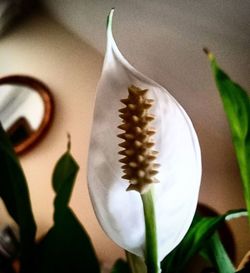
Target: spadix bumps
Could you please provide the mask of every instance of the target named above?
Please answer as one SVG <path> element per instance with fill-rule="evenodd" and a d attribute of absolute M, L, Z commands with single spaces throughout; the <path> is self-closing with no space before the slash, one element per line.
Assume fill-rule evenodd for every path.
<path fill-rule="evenodd" d="M 158 166 L 155 162 L 157 152 L 151 148 L 155 145 L 152 141 L 151 136 L 155 134 L 155 130 L 150 127 L 150 122 L 155 118 L 147 112 L 152 107 L 153 100 L 146 98 L 147 89 L 143 90 L 134 86 L 128 88 L 129 95 L 127 99 L 122 99 L 121 102 L 126 106 L 118 111 L 122 114 L 119 115 L 123 122 L 118 128 L 125 131 L 125 132 L 117 136 L 124 140 L 124 141 L 118 145 L 124 149 L 118 153 L 123 156 L 119 161 L 123 163 L 122 167 L 124 174 L 121 178 L 128 180 L 130 184 L 126 190 L 135 190 L 141 193 L 143 193 L 149 189 L 152 183 L 158 182 L 157 181 L 154 176 L 159 172 L 156 170 Z"/>

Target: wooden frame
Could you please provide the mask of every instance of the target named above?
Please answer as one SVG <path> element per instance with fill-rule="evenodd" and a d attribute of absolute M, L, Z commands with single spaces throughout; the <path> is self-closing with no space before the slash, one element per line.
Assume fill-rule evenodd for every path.
<path fill-rule="evenodd" d="M 20 155 L 24 153 L 34 146 L 45 134 L 51 125 L 54 114 L 54 103 L 53 98 L 49 89 L 46 85 L 39 80 L 29 76 L 25 75 L 12 75 L 0 78 L 0 85 L 7 84 L 16 84 L 26 86 L 32 89 L 38 93 L 42 99 L 44 103 L 45 110 L 45 114 L 40 125 L 38 129 L 32 133 L 29 137 L 22 142 L 14 146 L 16 153 Z"/>

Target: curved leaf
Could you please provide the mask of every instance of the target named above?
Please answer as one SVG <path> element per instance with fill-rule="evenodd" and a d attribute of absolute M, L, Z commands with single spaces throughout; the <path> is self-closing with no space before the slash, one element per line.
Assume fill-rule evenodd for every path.
<path fill-rule="evenodd" d="M 217 273 L 234 273 L 235 269 L 221 241 L 218 233 L 216 231 L 208 240 L 205 244 L 205 245 L 200 252 L 200 254 L 204 257 L 209 261 L 210 261 L 215 268 Z"/>
<path fill-rule="evenodd" d="M 34 243 L 36 230 L 36 226 L 32 211 L 26 179 L 18 159 L 8 138 L 1 125 L 0 126 L 0 197 L 2 198 L 7 210 L 11 216 L 19 226 L 20 239 L 21 267 L 21 272 L 30 272 L 29 269 L 32 262 L 32 255 L 34 248 Z"/>
<path fill-rule="evenodd" d="M 245 90 L 239 85 L 230 79 L 230 77 L 219 67 L 213 54 L 206 50 L 205 50 L 209 58 L 216 83 L 218 89 L 222 100 L 225 112 L 227 116 L 232 135 L 232 138 L 235 149 L 240 171 L 241 176 L 243 184 L 244 194 L 249 216 L 249 223 L 250 221 L 250 100 L 249 96 Z"/>
<path fill-rule="evenodd" d="M 40 242 L 38 246 L 38 255 L 36 268 L 35 272 L 40 273 L 72 273 L 70 272 L 78 273 L 91 272 L 96 273 L 100 273 L 99 264 L 89 237 L 83 227 L 74 214 L 68 205 L 75 180 L 79 167 L 68 150 L 59 160 L 55 168 L 53 175 L 53 187 L 56 192 L 56 197 L 54 203 L 55 210 L 54 215 L 54 225 Z"/>
<path fill-rule="evenodd" d="M 220 216 L 212 217 L 203 217 L 196 214 L 189 230 L 180 244 L 168 255 L 164 259 L 161 264 L 162 268 L 162 272 L 171 273 L 182 273 L 191 258 L 200 251 L 205 244 L 211 237 L 217 229 L 221 223 L 228 219 L 232 219 L 243 216 L 247 216 L 247 212 L 242 209 L 240 210 L 236 210 L 230 211 Z"/>

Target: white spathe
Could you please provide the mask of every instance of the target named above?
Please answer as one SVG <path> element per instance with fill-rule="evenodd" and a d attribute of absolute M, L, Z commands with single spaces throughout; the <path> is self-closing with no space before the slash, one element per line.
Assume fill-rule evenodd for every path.
<path fill-rule="evenodd" d="M 145 233 L 144 218 L 141 198 L 139 193 L 134 191 L 127 192 L 128 182 L 121 178 L 122 174 L 119 152 L 118 144 L 122 141 L 116 136 L 123 131 L 116 127 L 121 124 L 118 110 L 124 107 L 120 101 L 128 96 L 127 90 L 130 85 L 134 85 L 142 89 L 149 89 L 149 98 L 154 100 L 154 104 L 150 111 L 155 117 L 152 127 L 157 131 L 153 138 L 155 145 L 154 150 L 159 152 L 156 162 L 160 164 L 159 172 L 155 177 L 161 182 L 154 185 L 154 191 L 159 259 L 161 260 L 182 240 L 190 225 L 196 208 L 201 177 L 201 160 L 199 143 L 191 121 L 181 106 L 163 87 L 143 75 L 130 65 L 120 52 L 113 38 L 112 31 L 112 23 L 113 9 L 108 20 L 106 53 L 102 72 L 97 91 L 88 160 L 88 185 L 91 198 L 96 215 L 102 227 L 109 237 L 124 249 L 139 256 L 144 257 L 145 239 Z"/>

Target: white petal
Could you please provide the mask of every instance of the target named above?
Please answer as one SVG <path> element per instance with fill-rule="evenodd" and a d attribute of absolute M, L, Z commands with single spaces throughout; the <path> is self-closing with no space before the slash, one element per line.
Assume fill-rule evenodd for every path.
<path fill-rule="evenodd" d="M 154 149 L 160 152 L 156 162 L 160 163 L 159 174 L 155 177 L 161 182 L 154 185 L 158 242 L 159 248 L 159 259 L 162 260 L 181 240 L 184 236 L 191 223 L 196 207 L 201 176 L 201 162 L 199 145 L 195 131 L 189 118 L 183 109 L 173 97 L 162 87 L 133 68 L 122 55 L 116 45 L 112 35 L 111 24 L 109 24 L 107 32 L 107 48 L 101 78 L 98 85 L 88 162 L 88 183 L 91 198 L 96 215 L 102 227 L 110 238 L 123 248 L 139 256 L 144 256 L 145 234 L 144 219 L 141 199 L 138 192 L 126 191 L 128 184 L 125 180 L 121 179 L 122 174 L 121 165 L 118 161 L 120 158 L 118 145 L 120 141 L 116 135 L 122 132 L 116 127 L 122 123 L 117 113 L 122 106 L 119 99 L 126 98 L 128 93 L 127 89 L 132 84 L 142 89 L 147 88 L 150 97 L 155 101 L 152 112 L 157 117 L 152 125 L 156 130 L 154 140 L 156 144 Z"/>

